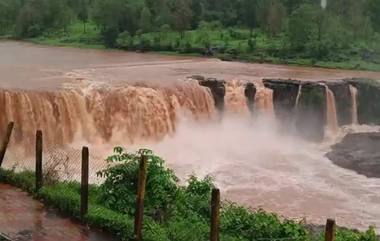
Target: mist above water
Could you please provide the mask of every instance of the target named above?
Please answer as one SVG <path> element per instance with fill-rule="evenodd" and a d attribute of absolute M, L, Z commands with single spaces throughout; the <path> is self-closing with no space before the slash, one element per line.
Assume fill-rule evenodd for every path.
<path fill-rule="evenodd" d="M 188 120 L 182 121 L 174 136 L 168 137 L 158 143 L 153 143 L 131 147 L 136 149 L 142 146 L 153 150 L 167 161 L 168 166 L 173 168 L 183 183 L 192 174 L 201 177 L 208 175 L 212 176 L 223 193 L 223 197 L 235 201 L 253 208 L 263 208 L 287 217 L 304 218 L 310 223 L 323 224 L 328 217 L 336 218 L 340 225 L 354 228 L 365 229 L 370 225 L 380 226 L 380 214 L 377 202 L 380 198 L 380 180 L 367 178 L 351 171 L 340 168 L 334 165 L 324 156 L 332 143 L 316 144 L 309 143 L 282 129 L 280 124 L 267 117 L 248 119 L 243 119 L 233 115 L 226 115 L 222 121 L 198 123 Z M 342 137 L 349 132 L 373 131 L 373 127 L 357 127 L 353 126 L 340 129 L 337 135 Z"/>

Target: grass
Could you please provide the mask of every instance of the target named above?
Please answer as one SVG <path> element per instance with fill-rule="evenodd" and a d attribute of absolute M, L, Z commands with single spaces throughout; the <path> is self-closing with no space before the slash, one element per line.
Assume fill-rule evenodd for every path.
<path fill-rule="evenodd" d="M 100 37 L 100 32 L 94 24 L 88 23 L 86 27 L 86 31 L 84 33 L 83 24 L 78 22 L 69 26 L 66 30 L 62 30 L 53 32 L 48 32 L 38 37 L 26 39 L 29 41 L 36 43 L 57 46 L 63 46 L 83 48 L 104 49 L 105 48 Z"/>

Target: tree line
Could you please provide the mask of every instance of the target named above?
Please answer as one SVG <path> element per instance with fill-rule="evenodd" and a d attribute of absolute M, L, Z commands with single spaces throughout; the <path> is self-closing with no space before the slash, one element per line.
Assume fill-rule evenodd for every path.
<path fill-rule="evenodd" d="M 143 33 L 173 31 L 178 32 L 179 39 L 184 39 L 186 31 L 199 29 L 205 26 L 218 26 L 223 29 L 232 28 L 245 28 L 250 30 L 250 40 L 249 45 L 253 45 L 256 37 L 256 30 L 264 33 L 271 38 L 277 38 L 282 39 L 282 48 L 294 51 L 300 51 L 311 50 L 315 56 L 321 56 L 334 49 L 343 49 L 354 43 L 358 44 L 375 43 L 374 37 L 380 33 L 380 0 L 328 0 L 326 8 L 321 7 L 321 0 L 0 0 L 0 35 L 10 35 L 22 38 L 36 37 L 47 31 L 58 30 L 64 31 L 72 22 L 79 21 L 83 23 L 83 31 L 86 32 L 86 24 L 90 22 L 95 23 L 101 31 L 101 36 L 105 44 L 110 47 L 116 45 L 118 37 L 122 35 L 135 36 Z"/>

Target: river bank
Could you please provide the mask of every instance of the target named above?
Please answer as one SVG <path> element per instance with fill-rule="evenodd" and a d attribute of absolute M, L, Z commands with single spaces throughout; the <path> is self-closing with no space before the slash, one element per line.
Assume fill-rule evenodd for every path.
<path fill-rule="evenodd" d="M 288 58 L 273 57 L 260 54 L 251 53 L 231 54 L 215 53 L 210 55 L 203 53 L 200 53 L 207 50 L 201 50 L 196 52 L 188 51 L 166 51 L 142 50 L 137 48 L 136 50 L 128 50 L 133 52 L 138 51 L 138 52 L 157 53 L 164 55 L 185 56 L 208 57 L 213 57 L 225 61 L 235 61 L 247 63 L 261 63 L 283 65 L 307 67 L 317 67 L 331 69 L 353 70 L 376 71 L 380 71 L 380 63 L 368 62 L 356 57 L 341 62 L 333 61 L 324 61 L 306 58 Z M 103 44 L 89 43 L 85 43 L 73 40 L 68 42 L 66 38 L 53 37 L 49 38 L 40 37 L 36 38 L 26 39 L 22 40 L 39 44 L 54 46 L 64 46 L 81 48 L 102 49 L 107 49 Z"/>
<path fill-rule="evenodd" d="M 166 55 L 185 56 L 212 57 L 227 61 L 237 61 L 249 63 L 260 63 L 310 67 L 317 67 L 334 69 L 380 71 L 380 61 L 375 53 L 370 51 L 357 49 L 339 53 L 333 53 L 339 57 L 327 59 L 318 59 L 307 57 L 302 57 L 305 53 L 300 53 L 291 57 L 284 53 L 281 55 L 281 41 L 277 38 L 271 38 L 259 32 L 256 33 L 257 36 L 255 41 L 254 50 L 249 45 L 249 31 L 246 29 L 235 29 L 234 32 L 240 36 L 234 40 L 233 36 L 228 42 L 228 47 L 225 46 L 224 36 L 229 35 L 231 30 L 208 30 L 207 35 L 210 42 L 206 48 L 202 41 L 196 42 L 195 39 L 201 39 L 205 35 L 204 31 L 199 30 L 185 31 L 183 39 L 179 39 L 177 32 L 164 32 L 166 33 L 154 32 L 141 34 L 133 37 L 119 38 L 111 50 L 115 49 L 133 52 L 151 52 Z M 86 32 L 83 32 L 83 27 L 81 23 L 72 23 L 65 32 L 59 31 L 47 32 L 37 37 L 31 38 L 19 39 L 19 40 L 51 46 L 66 46 L 78 48 L 101 49 L 108 49 L 104 43 L 99 29 L 92 23 L 87 24 Z M 12 36 L 0 36 L 0 39 L 12 39 Z"/>

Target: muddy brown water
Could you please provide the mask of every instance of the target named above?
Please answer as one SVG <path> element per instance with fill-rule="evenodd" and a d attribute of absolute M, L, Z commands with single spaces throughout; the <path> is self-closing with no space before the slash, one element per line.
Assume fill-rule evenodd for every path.
<path fill-rule="evenodd" d="M 308 143 L 292 135 L 292 130 L 278 130 L 274 116 L 270 90 L 260 87 L 257 99 L 260 114 L 251 118 L 247 110 L 241 80 L 257 81 L 263 78 L 291 78 L 305 80 L 331 80 L 354 77 L 380 79 L 380 72 L 351 71 L 264 64 L 253 64 L 221 61 L 214 59 L 167 56 L 113 51 L 52 47 L 9 41 L 1 41 L 0 47 L 0 105 L 6 113 L 0 120 L 3 124 L 12 119 L 21 124 L 15 138 L 26 140 L 29 147 L 33 146 L 34 131 L 38 128 L 44 129 L 46 142 L 60 142 L 78 150 L 84 145 L 89 145 L 94 156 L 99 157 L 92 163 L 105 167 L 101 160 L 117 145 L 124 145 L 131 149 L 150 148 L 166 159 L 169 166 L 174 169 L 183 182 L 191 173 L 200 176 L 211 175 L 222 190 L 224 197 L 253 208 L 262 208 L 290 218 L 305 218 L 309 223 L 323 224 L 327 218 L 336 218 L 339 225 L 362 229 L 374 224 L 380 231 L 380 179 L 369 178 L 336 166 L 324 157 L 332 145 L 341 139 L 346 133 L 379 130 L 374 127 L 353 125 L 338 129 L 332 138 L 321 144 Z M 221 120 L 215 117 L 211 94 L 203 88 L 191 82 L 179 87 L 172 88 L 189 75 L 203 75 L 227 80 L 226 113 Z M 17 151 L 7 153 L 5 165 L 10 168 L 16 163 Z M 138 137 L 153 137 L 153 139 L 139 139 Z M 11 145 L 18 144 L 17 140 L 12 140 Z M 146 87 L 134 87 L 135 83 Z M 159 86 L 158 90 L 148 86 Z M 75 165 L 79 160 L 71 160 Z"/>
<path fill-rule="evenodd" d="M 380 72 L 351 71 L 278 65 L 264 64 L 252 64 L 233 62 L 224 62 L 216 59 L 168 56 L 153 54 L 128 53 L 120 51 L 112 51 L 70 48 L 66 47 L 52 47 L 12 41 L 0 41 L 0 88 L 43 89 L 59 88 L 65 83 L 77 82 L 83 79 L 89 79 L 93 81 L 116 83 L 124 82 L 133 83 L 139 82 L 161 84 L 167 84 L 187 76 L 195 74 L 230 79 L 291 78 L 313 80 L 323 80 L 353 77 L 362 77 L 380 79 Z"/>

